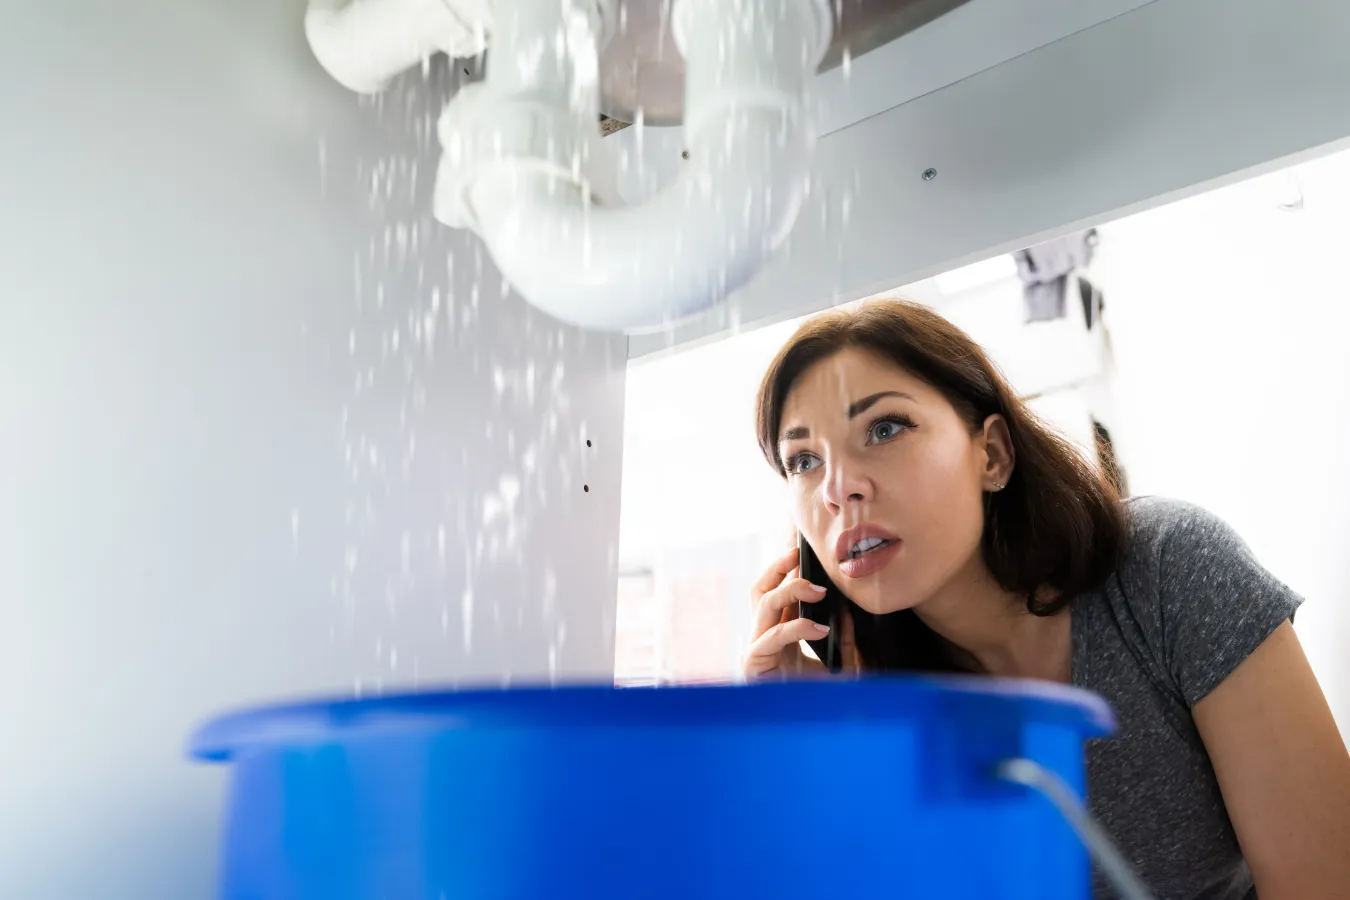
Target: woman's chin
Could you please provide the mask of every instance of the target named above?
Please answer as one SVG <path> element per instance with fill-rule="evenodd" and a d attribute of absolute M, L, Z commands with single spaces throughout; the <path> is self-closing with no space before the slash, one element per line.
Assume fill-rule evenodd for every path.
<path fill-rule="evenodd" d="M 863 584 L 850 584 L 844 592 L 853 603 L 865 611 L 874 615 L 884 615 L 913 608 L 919 604 L 922 598 L 914 596 L 913 592 L 896 583 L 897 579 L 889 579 L 881 577 L 872 577 Z"/>

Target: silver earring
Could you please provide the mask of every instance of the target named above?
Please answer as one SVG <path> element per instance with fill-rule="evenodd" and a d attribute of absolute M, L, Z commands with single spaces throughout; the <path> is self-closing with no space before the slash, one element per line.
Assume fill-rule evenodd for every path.
<path fill-rule="evenodd" d="M 1005 483 L 995 482 L 993 484 L 993 491 L 996 492 L 1002 491 L 1006 487 Z"/>

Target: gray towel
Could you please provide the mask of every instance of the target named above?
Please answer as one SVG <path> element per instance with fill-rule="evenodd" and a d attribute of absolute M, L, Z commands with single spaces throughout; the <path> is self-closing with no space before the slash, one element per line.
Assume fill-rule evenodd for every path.
<path fill-rule="evenodd" d="M 1092 229 L 1052 240 L 1016 253 L 1015 260 L 1024 288 L 1024 303 L 1027 323 L 1063 318 L 1066 314 L 1069 277 L 1074 271 L 1090 265 L 1098 239 L 1096 230 Z"/>

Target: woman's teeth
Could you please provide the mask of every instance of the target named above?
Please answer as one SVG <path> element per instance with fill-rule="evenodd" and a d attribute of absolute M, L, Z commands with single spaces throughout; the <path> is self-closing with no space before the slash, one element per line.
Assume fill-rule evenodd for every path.
<path fill-rule="evenodd" d="M 850 558 L 858 558 L 878 548 L 888 545 L 893 542 L 878 538 L 866 538 L 854 544 L 850 551 Z"/>

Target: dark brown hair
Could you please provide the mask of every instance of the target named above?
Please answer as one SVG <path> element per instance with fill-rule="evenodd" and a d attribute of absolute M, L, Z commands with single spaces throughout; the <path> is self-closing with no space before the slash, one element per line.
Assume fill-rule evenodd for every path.
<path fill-rule="evenodd" d="M 985 565 L 1001 587 L 1024 597 L 1029 613 L 1050 616 L 1065 608 L 1075 597 L 1102 584 L 1119 565 L 1127 537 L 1127 518 L 1120 497 L 1107 474 L 1088 460 L 1069 441 L 1042 422 L 1013 391 L 979 345 L 949 321 L 920 304 L 887 299 L 827 312 L 806 322 L 779 352 L 763 379 L 757 399 L 757 434 L 763 455 L 781 475 L 786 473 L 779 452 L 782 411 L 787 395 L 805 370 L 847 348 L 860 348 L 884 357 L 941 392 L 975 432 L 994 413 L 1005 419 L 1015 453 L 1015 469 L 1005 489 L 987 496 L 981 551 Z M 949 648 L 909 610 L 877 617 L 852 606 L 858 649 L 871 669 L 958 670 Z"/>

